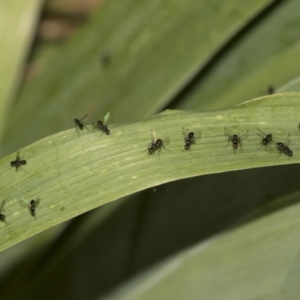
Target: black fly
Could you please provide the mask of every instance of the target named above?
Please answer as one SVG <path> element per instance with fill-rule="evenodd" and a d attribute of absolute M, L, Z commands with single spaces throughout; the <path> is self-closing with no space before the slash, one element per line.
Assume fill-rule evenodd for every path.
<path fill-rule="evenodd" d="M 79 136 L 79 130 L 77 129 L 83 130 L 85 127 L 88 131 L 89 129 L 84 125 L 85 124 L 81 121 L 89 115 L 87 113 L 84 117 L 79 120 L 80 119 L 75 118 L 74 121 L 75 125 L 75 129 L 76 129 Z"/>
<path fill-rule="evenodd" d="M 102 121 L 98 121 L 96 125 L 95 123 L 94 126 L 98 129 L 102 131 L 102 135 L 104 133 L 107 135 L 111 134 L 110 133 L 110 131 L 107 126 L 110 116 L 110 113 L 109 112 L 105 115 L 103 123 Z"/>
<path fill-rule="evenodd" d="M 275 91 L 274 87 L 270 85 L 268 88 L 268 94 L 271 95 L 275 93 Z"/>
<path fill-rule="evenodd" d="M 225 132 L 225 136 L 226 134 L 228 137 L 228 145 L 230 141 L 232 144 L 233 150 L 234 148 L 234 153 L 236 153 L 236 151 L 240 145 L 241 148 L 242 144 L 242 140 L 241 137 L 249 131 L 247 130 L 245 131 L 239 135 L 233 134 L 235 135 L 231 135 L 228 133 L 226 128 L 224 128 Z"/>
<path fill-rule="evenodd" d="M 271 133 L 267 134 L 266 134 L 257 128 L 257 130 L 262 134 L 258 134 L 262 137 L 262 140 L 260 144 L 260 145 L 265 146 L 269 145 L 272 142 L 273 136 Z"/>
<path fill-rule="evenodd" d="M 11 166 L 16 168 L 16 171 L 18 171 L 18 167 L 19 169 L 22 165 L 26 165 L 27 163 L 27 161 L 25 160 L 23 160 L 20 158 L 19 151 L 17 153 L 16 159 L 10 163 Z"/>
<path fill-rule="evenodd" d="M 293 151 L 289 149 L 289 147 L 285 144 L 281 142 L 279 142 L 275 145 L 277 145 L 277 149 L 281 152 L 285 154 L 290 157 L 293 156 Z"/>
<path fill-rule="evenodd" d="M 164 148 L 165 150 L 164 144 L 162 140 L 163 139 L 157 139 L 157 137 L 156 133 L 154 129 L 151 129 L 151 133 L 152 141 L 149 145 L 148 148 L 148 153 L 151 154 L 155 153 L 158 149 L 158 156 L 162 148 Z"/>
<path fill-rule="evenodd" d="M 276 144 L 277 149 L 282 153 L 283 153 L 288 156 L 291 157 L 293 156 L 293 152 L 289 147 L 289 135 L 288 133 L 288 138 L 286 143 L 278 142 Z"/>
<path fill-rule="evenodd" d="M 36 217 L 36 209 L 40 201 L 40 199 L 38 198 L 35 200 L 31 200 L 30 202 L 30 206 L 29 204 L 28 208 L 30 212 L 31 216 Z"/>
<path fill-rule="evenodd" d="M 36 209 L 38 206 L 40 202 L 40 198 L 36 198 L 35 200 L 30 200 L 29 204 L 27 200 L 22 200 L 21 203 L 22 206 L 28 208 L 29 211 L 31 216 L 36 218 Z"/>
<path fill-rule="evenodd" d="M 190 150 L 190 148 L 192 144 L 196 144 L 196 134 L 193 132 L 189 132 L 183 128 L 182 127 L 183 132 L 185 145 L 184 144 L 184 149 L 186 150 Z"/>
<path fill-rule="evenodd" d="M 98 121 L 96 125 L 95 126 L 100 130 L 107 135 L 111 134 L 110 133 L 110 130 L 108 129 L 106 123 L 105 125 L 102 121 Z"/>

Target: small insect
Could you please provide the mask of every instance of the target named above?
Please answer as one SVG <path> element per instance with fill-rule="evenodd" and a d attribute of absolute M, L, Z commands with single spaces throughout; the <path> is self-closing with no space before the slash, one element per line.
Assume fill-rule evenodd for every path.
<path fill-rule="evenodd" d="M 102 131 L 102 132 L 101 136 L 104 132 L 107 135 L 111 134 L 110 133 L 110 131 L 107 126 L 110 116 L 110 113 L 109 112 L 105 115 L 103 123 L 102 121 L 98 121 L 96 125 L 95 123 L 94 126 L 98 129 Z"/>
<path fill-rule="evenodd" d="M 274 87 L 270 85 L 268 88 L 268 94 L 270 95 L 275 93 L 275 91 Z"/>
<path fill-rule="evenodd" d="M 89 129 L 84 125 L 85 124 L 81 121 L 89 115 L 87 113 L 84 117 L 79 120 L 80 119 L 75 118 L 74 121 L 75 125 L 75 129 L 77 132 L 79 136 L 79 130 L 77 129 L 83 130 L 85 127 L 88 131 Z"/>
<path fill-rule="evenodd" d="M 158 154 L 161 150 L 161 148 L 164 148 L 165 149 L 163 142 L 161 139 L 157 139 L 156 143 L 151 143 L 148 148 L 149 155 L 150 154 L 156 153 L 154 152 L 158 150 Z"/>
<path fill-rule="evenodd" d="M 5 222 L 6 224 L 6 217 L 2 212 L 5 204 L 5 200 L 3 200 L 1 205 L 0 208 L 0 222 Z"/>
<path fill-rule="evenodd" d="M 257 130 L 262 134 L 258 134 L 262 137 L 262 140 L 260 144 L 263 146 L 267 146 L 268 145 L 272 142 L 273 136 L 270 132 L 270 134 L 266 134 L 257 128 Z"/>
<path fill-rule="evenodd" d="M 151 137 L 152 141 L 148 146 L 148 150 L 149 154 L 153 154 L 156 150 L 157 135 L 155 130 L 153 129 L 151 129 Z"/>
<path fill-rule="evenodd" d="M 36 209 L 38 206 L 40 202 L 40 198 L 36 198 L 35 200 L 33 199 L 29 201 L 31 202 L 29 202 L 26 200 L 22 200 L 21 203 L 22 206 L 28 208 L 29 211 L 31 216 L 36 218 Z"/>
<path fill-rule="evenodd" d="M 184 149 L 186 150 L 190 150 L 190 148 L 192 144 L 196 144 L 196 133 L 192 132 L 189 132 L 183 128 L 181 129 L 183 129 L 184 141 L 185 142 Z M 199 134 L 201 134 L 200 132 Z"/>
<path fill-rule="evenodd" d="M 240 138 L 248 132 L 248 130 L 245 131 L 239 135 L 233 134 L 235 135 L 231 135 L 228 133 L 226 128 L 224 128 L 225 132 L 225 136 L 226 134 L 228 137 L 228 145 L 230 141 L 232 144 L 233 150 L 234 148 L 234 153 L 236 153 L 236 151 L 240 145 L 241 148 L 242 144 L 242 139 Z M 226 148 L 228 146 L 227 144 Z"/>
<path fill-rule="evenodd" d="M 288 138 L 286 143 L 278 142 L 276 144 L 278 151 L 282 152 L 279 154 L 283 153 L 288 156 L 291 157 L 293 156 L 293 152 L 294 151 L 290 150 L 289 145 L 289 135 L 288 133 Z"/>
<path fill-rule="evenodd" d="M 163 139 L 157 139 L 157 137 L 156 133 L 154 129 L 151 129 L 151 133 L 152 141 L 149 145 L 148 148 L 148 153 L 151 154 L 155 153 L 158 149 L 158 156 L 162 148 L 164 148 L 165 150 L 164 144 L 162 140 Z"/>
<path fill-rule="evenodd" d="M 39 204 L 40 200 L 39 198 L 36 198 L 36 200 L 31 200 L 30 202 L 30 206 L 29 204 L 28 208 L 30 212 L 31 216 L 36 217 L 36 209 Z"/>
<path fill-rule="evenodd" d="M 25 160 L 23 160 L 20 158 L 19 151 L 17 151 L 17 155 L 15 160 L 10 163 L 11 166 L 16 168 L 16 171 L 18 171 L 18 167 L 19 169 L 22 165 L 26 165 L 27 163 L 27 161 Z"/>
<path fill-rule="evenodd" d="M 101 55 L 100 60 L 103 67 L 108 67 L 111 63 L 111 58 L 109 54 L 107 53 L 105 53 Z"/>
<path fill-rule="evenodd" d="M 195 136 L 194 132 L 189 132 L 184 130 L 186 129 L 182 128 L 183 132 L 185 145 L 184 144 L 184 149 L 186 150 L 190 150 L 191 145 L 194 144 L 195 144 Z"/>

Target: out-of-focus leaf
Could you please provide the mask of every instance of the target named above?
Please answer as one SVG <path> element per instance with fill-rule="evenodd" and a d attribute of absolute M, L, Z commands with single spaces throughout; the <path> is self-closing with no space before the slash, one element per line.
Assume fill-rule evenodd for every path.
<path fill-rule="evenodd" d="M 26 1 L 0 1 L 0 35 L 1 39 L 0 58 L 0 74 L 1 78 L 0 85 L 0 141 L 9 118 L 9 111 L 11 107 L 11 103 L 18 87 L 21 77 L 23 64 L 27 54 L 30 43 L 34 34 L 34 26 L 39 14 L 42 1 L 38 0 L 30 0 Z"/>
<path fill-rule="evenodd" d="M 139 120 L 152 114 L 166 105 L 170 100 L 203 65 L 210 59 L 212 55 L 250 19 L 269 4 L 268 0 L 255 0 L 246 3 L 241 0 L 229 0 L 223 3 L 217 0 L 207 2 L 206 0 L 196 1 L 192 0 L 180 1 L 144 1 L 128 0 L 125 5 L 120 5 L 119 1 L 106 1 L 81 30 L 64 46 L 45 64 L 41 61 L 34 62 L 35 80 L 29 81 L 22 90 L 16 107 L 11 117 L 9 129 L 6 134 L 6 141 L 1 150 L 6 154 L 38 139 L 70 127 L 70 123 L 75 117 L 79 118 L 88 113 L 93 120 L 97 121 L 109 110 L 112 114 L 112 122 Z M 34 107 L 35 113 L 32 117 Z"/>
<path fill-rule="evenodd" d="M 275 89 L 284 84 L 299 76 L 299 69 L 296 62 L 300 54 L 300 45 L 298 36 L 299 30 L 298 22 L 299 17 L 300 1 L 286 1 L 278 2 L 273 9 L 251 28 L 219 58 L 212 65 L 194 85 L 190 89 L 185 98 L 172 108 L 197 109 L 216 109 L 222 107 L 228 107 L 242 102 L 268 93 L 268 87 L 272 85 Z"/>
<path fill-rule="evenodd" d="M 299 242 L 298 235 L 300 228 L 299 217 L 300 205 L 296 204 L 273 214 L 268 215 L 249 224 L 226 234 L 217 236 L 195 246 L 190 249 L 179 254 L 134 280 L 119 291 L 106 298 L 106 300 L 119 299 L 125 300 L 168 299 L 196 299 L 233 300 L 276 299 L 285 300 L 298 298 L 300 291 L 298 282 L 300 265 L 299 260 Z M 300 196 L 299 192 L 280 200 L 284 201 L 299 202 Z"/>
<path fill-rule="evenodd" d="M 300 76 L 296 78 L 285 84 L 277 89 L 275 89 L 275 92 L 289 92 L 291 91 L 296 92 L 300 92 Z"/>

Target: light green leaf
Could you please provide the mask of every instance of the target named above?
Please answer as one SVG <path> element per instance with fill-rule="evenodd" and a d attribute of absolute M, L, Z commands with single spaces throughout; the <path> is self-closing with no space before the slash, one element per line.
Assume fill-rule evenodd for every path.
<path fill-rule="evenodd" d="M 290 146 L 292 150 L 298 136 L 299 94 L 280 94 L 247 103 L 234 109 L 201 113 L 178 111 L 167 111 L 143 122 L 111 127 L 112 136 L 101 135 L 99 131 L 81 131 L 79 135 L 73 130 L 65 131 L 41 140 L 21 150 L 20 153 L 29 163 L 17 172 L 9 168 L 10 161 L 15 159 L 14 154 L 2 159 L 0 163 L 0 171 L 3 175 L 1 192 L 7 203 L 5 207 L 10 209 L 7 219 L 10 224 L 3 232 L 1 250 L 17 242 L 91 209 L 135 192 L 175 180 L 206 174 L 265 166 L 294 163 L 299 161 L 296 150 L 292 158 L 279 154 L 275 146 L 265 149 L 258 149 L 261 141 L 256 128 L 273 133 L 277 140 L 285 142 L 286 134 L 290 134 Z M 235 153 L 224 136 L 224 126 L 234 135 L 249 129 L 249 131 L 243 140 L 242 152 L 239 148 Z M 182 133 L 182 127 L 195 131 L 201 130 L 201 136 L 193 146 L 192 153 L 183 150 L 184 144 Z M 148 155 L 147 147 L 151 141 L 150 131 L 154 127 L 159 138 L 164 139 L 166 149 L 162 149 L 159 155 Z M 43 200 L 37 210 L 37 220 L 30 216 L 28 209 L 21 208 L 20 201 L 34 199 L 38 197 Z"/>
<path fill-rule="evenodd" d="M 282 86 L 275 90 L 275 91 L 280 93 L 285 92 L 299 92 L 300 90 L 300 76 L 299 76 L 288 82 Z"/>
<path fill-rule="evenodd" d="M 23 62 L 26 57 L 34 32 L 34 26 L 39 14 L 42 1 L 38 0 L 30 0 L 26 1 L 0 1 L 0 35 L 1 39 L 0 58 L 1 73 L 0 92 L 0 139 L 1 139 L 7 122 L 9 118 L 9 114 L 8 114 L 22 75 Z"/>

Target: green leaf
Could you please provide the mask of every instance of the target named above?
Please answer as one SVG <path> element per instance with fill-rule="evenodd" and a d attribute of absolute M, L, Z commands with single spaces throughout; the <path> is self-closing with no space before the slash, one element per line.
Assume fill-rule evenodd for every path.
<path fill-rule="evenodd" d="M 300 229 L 299 222 L 300 205 L 298 203 L 292 206 L 263 217 L 232 231 L 218 235 L 187 250 L 182 252 L 142 275 L 104 299 L 128 299 L 132 300 L 161 299 L 209 299 L 236 300 L 243 299 L 247 300 L 262 299 L 297 299 L 300 291 L 298 283 L 299 269 L 299 243 L 298 234 Z M 277 200 L 277 202 L 299 202 L 300 193 L 298 192 Z"/>
<path fill-rule="evenodd" d="M 34 33 L 33 29 L 39 13 L 42 1 L 38 0 L 18 1 L 1 1 L 0 6 L 0 34 L 1 38 L 0 61 L 1 71 L 0 96 L 0 138 L 1 140 L 8 118 L 10 108 L 21 78 L 23 63 L 25 58 Z"/>
<path fill-rule="evenodd" d="M 3 233 L 10 232 L 13 237 L 12 225 L 21 215 L 25 232 L 29 228 L 38 228 L 46 219 L 46 211 L 58 222 L 65 220 L 66 215 L 56 210 L 58 201 L 64 202 L 67 194 L 68 207 L 79 213 L 88 209 L 85 203 L 96 205 L 98 193 L 96 188 L 95 201 L 85 197 L 89 190 L 82 186 L 91 179 L 77 183 L 82 194 L 72 193 L 65 184 L 74 171 L 60 177 L 61 166 L 57 162 L 66 163 L 65 170 L 69 161 L 63 155 L 79 156 L 79 148 L 92 149 L 92 139 L 82 144 L 83 136 L 98 133 L 80 132 L 80 138 L 73 132 L 60 134 L 77 139 L 72 150 L 62 151 L 57 144 L 59 138 L 55 135 L 51 145 L 37 150 L 34 145 L 21 149 L 21 154 L 29 163 L 16 173 L 8 164 L 15 158 L 15 151 L 43 137 L 71 127 L 72 120 L 89 113 L 86 123 L 101 120 L 108 110 L 112 113 L 112 123 L 142 119 L 168 103 L 175 94 L 179 103 L 186 99 L 177 95 L 194 75 L 217 57 L 222 58 L 224 47 L 230 52 L 237 37 L 248 37 L 250 24 L 256 31 L 262 23 L 252 21 L 258 14 L 262 20 L 275 13 L 274 9 L 262 14 L 266 7 L 284 8 L 284 4 L 276 6 L 269 1 L 227 1 L 221 4 L 217 1 L 186 2 L 182 5 L 181 1 L 151 2 L 145 4 L 129 2 L 121 7 L 113 0 L 105 1 L 105 13 L 98 12 L 66 44 L 50 50 L 55 52 L 35 58 L 37 43 L 32 51 L 31 61 L 36 77 L 27 78 L 17 100 L 18 105 L 9 118 L 6 136 L 0 150 L 6 154 L 13 152 L 4 162 L 1 180 L 9 174 L 2 188 L 7 204 L 4 211 L 11 225 L 0 224 Z M 274 159 L 274 164 L 286 163 L 290 165 L 197 177 L 162 186 L 132 195 L 130 201 L 116 201 L 61 226 L 51 227 L 51 232 L 47 231 L 3 252 L 1 258 L 1 295 L 5 298 L 42 299 L 50 288 L 52 298 L 69 298 L 76 294 L 77 298 L 95 298 L 95 293 L 103 292 L 165 256 L 218 232 L 258 206 L 287 192 L 298 190 L 297 177 L 299 170 L 293 162 L 297 161 L 298 120 L 277 114 L 275 123 L 264 124 L 265 116 L 261 114 L 259 128 L 274 133 L 276 141 L 285 141 L 287 131 L 291 134 L 290 146 L 296 156 L 289 158 L 276 152 L 275 144 L 267 148 L 260 147 L 261 138 L 252 126 L 248 135 L 243 136 L 243 152 L 237 151 L 235 155 L 230 144 L 225 148 L 227 142 L 223 129 L 224 125 L 233 133 L 240 133 L 248 123 L 241 123 L 238 117 L 221 126 L 217 132 L 210 128 L 204 119 L 204 131 L 202 125 L 202 113 L 188 125 L 189 113 L 186 119 L 176 118 L 171 122 L 167 122 L 178 135 L 165 133 L 170 140 L 166 151 L 162 150 L 159 156 L 148 156 L 146 149 L 150 141 L 150 128 L 144 128 L 144 123 L 140 121 L 132 127 L 116 125 L 109 126 L 113 133 L 118 129 L 124 137 L 129 127 L 133 132 L 127 133 L 128 141 L 102 136 L 95 144 L 98 151 L 98 143 L 116 142 L 124 151 L 124 155 L 132 160 L 136 152 L 129 151 L 129 145 L 138 145 L 141 149 L 137 155 L 149 160 L 150 164 L 143 165 L 147 169 L 151 167 L 161 183 L 169 168 L 162 163 L 169 155 L 176 154 L 169 163 L 176 163 L 175 173 L 189 165 L 192 158 L 199 170 L 211 155 L 220 154 L 220 159 L 233 158 L 232 167 L 240 167 L 240 158 L 246 156 L 248 160 L 255 153 Z M 50 171 L 62 187 L 57 197 L 54 183 L 53 193 L 44 188 L 46 183 L 33 188 L 37 176 L 41 177 L 45 169 Z M 183 150 L 182 125 L 191 130 L 200 128 L 202 135 L 189 153 Z M 220 83 L 225 83 L 234 65 L 230 65 L 219 81 L 209 77 L 216 96 L 208 96 L 203 93 L 196 103 L 217 99 L 224 93 L 219 90 Z M 155 30 L 154 34 L 140 49 L 137 55 L 130 55 L 130 44 L 141 39 L 148 25 Z M 37 220 L 31 217 L 28 210 L 19 205 L 20 199 L 29 200 L 38 196 L 43 198 L 37 210 Z M 164 115 L 154 119 L 158 136 L 164 138 L 165 124 L 156 120 L 166 120 Z M 281 33 L 275 23 L 272 29 L 277 41 L 294 31 L 287 28 Z M 34 155 L 40 156 L 42 150 L 50 157 L 43 156 L 44 161 L 37 164 L 32 161 Z M 264 55 L 260 61 L 255 49 L 249 49 L 248 54 L 256 56 L 257 64 L 264 64 Z M 99 174 L 97 186 L 105 188 L 108 180 Z M 106 157 L 99 163 L 100 158 L 95 155 L 96 170 L 102 170 Z M 87 170 L 77 163 L 83 159 L 81 155 L 71 166 L 77 170 Z M 257 46 L 264 44 L 263 52 L 274 45 L 264 39 L 264 43 L 259 40 Z M 90 162 L 92 158 L 90 154 L 81 163 L 87 162 L 92 173 L 96 172 Z M 59 159 L 48 150 L 52 145 L 61 155 Z M 82 205 L 82 210 L 72 207 L 73 202 Z M 289 69 L 281 73 L 290 80 Z M 170 9 L 170 5 L 185 8 L 181 9 Z M 215 172 L 214 161 L 208 161 Z M 109 57 L 110 64 L 106 64 L 104 57 Z M 23 255 L 23 262 L 14 254 Z M 131 193 L 135 191 L 124 188 L 124 192 Z M 146 98 L 148 103 L 140 110 Z M 213 121 L 212 128 L 220 123 Z M 252 76 L 257 76 L 258 72 L 251 72 Z M 93 269 L 93 277 L 83 275 L 90 274 Z M 272 114 L 266 107 L 267 116 Z M 247 88 L 246 99 L 250 98 Z M 294 53 L 287 50 L 287 56 Z M 180 54 L 176 49 L 184 49 Z M 145 125 L 153 123 L 146 120 Z M 98 218 L 100 224 L 95 228 Z M 216 153 L 215 146 L 221 151 Z M 99 154 L 107 153 L 102 149 Z M 165 14 L 159 20 L 160 13 Z M 201 28 L 192 24 L 201 24 Z M 256 155 L 253 161 L 261 157 Z M 135 162 L 142 162 L 139 157 Z M 99 287 L 99 282 L 106 282 Z"/>
<path fill-rule="evenodd" d="M 296 1 L 284 1 L 275 3 L 273 9 L 271 10 L 255 23 L 238 39 L 212 63 L 209 69 L 201 75 L 190 88 L 185 96 L 178 105 L 174 105 L 173 108 L 182 109 L 219 109 L 222 107 L 228 107 L 259 96 L 267 94 L 269 85 L 273 86 L 275 90 L 279 87 L 299 76 L 299 70 L 295 63 L 300 54 L 300 45 L 298 41 L 298 26 L 300 2 Z M 204 101 L 199 101 L 199 99 L 204 99 Z"/>
<path fill-rule="evenodd" d="M 277 140 L 285 143 L 286 133 L 290 134 L 290 146 L 292 150 L 298 135 L 299 94 L 294 93 L 262 98 L 233 109 L 201 113 L 178 111 L 167 111 L 142 122 L 125 125 L 111 126 L 112 136 L 101 135 L 99 131 L 80 131 L 79 137 L 74 129 L 48 137 L 20 150 L 20 155 L 29 162 L 18 173 L 9 168 L 9 162 L 15 159 L 14 154 L 0 160 L 0 172 L 6 175 L 3 179 L 1 191 L 6 200 L 6 207 L 12 212 L 6 216 L 10 224 L 2 233 L 2 250 L 17 242 L 89 210 L 138 191 L 179 179 L 207 174 L 265 166 L 285 164 L 298 162 L 296 150 L 294 157 L 290 158 L 283 154 L 279 156 L 275 146 L 265 149 L 258 149 L 261 141 L 256 128 L 273 133 Z M 249 129 L 247 136 L 242 137 L 243 147 L 234 152 L 231 146 L 227 147 L 227 138 L 224 134 L 224 126 L 234 135 Z M 151 141 L 150 132 L 152 128 L 156 130 L 158 137 L 165 141 L 165 148 L 157 155 L 148 155 L 147 147 Z M 182 127 L 195 131 L 201 130 L 201 138 L 197 139 L 191 151 L 183 151 L 184 145 Z M 20 201 L 25 200 L 29 201 L 38 197 L 42 200 L 37 210 L 37 220 L 30 216 L 28 209 L 20 207 Z"/>
<path fill-rule="evenodd" d="M 167 105 L 171 98 L 192 78 L 199 68 L 203 67 L 211 56 L 249 20 L 268 4 L 269 0 L 257 0 L 249 2 L 238 0 L 232 0 L 222 3 L 203 0 L 199 1 L 189 0 L 183 1 L 144 1 L 128 0 L 125 5 L 120 5 L 115 1 L 106 1 L 87 23 L 66 45 L 59 47 L 57 52 L 45 61 L 39 60 L 34 62 L 36 77 L 26 83 L 22 89 L 10 120 L 10 125 L 7 131 L 1 153 L 7 154 L 41 138 L 70 127 L 70 120 L 81 117 L 87 113 L 96 120 L 108 111 L 112 113 L 112 122 L 125 122 L 142 119 L 156 112 Z M 32 117 L 33 106 L 38 113 Z M 18 134 L 22 126 L 22 135 Z"/>

